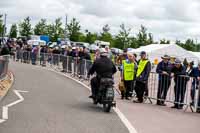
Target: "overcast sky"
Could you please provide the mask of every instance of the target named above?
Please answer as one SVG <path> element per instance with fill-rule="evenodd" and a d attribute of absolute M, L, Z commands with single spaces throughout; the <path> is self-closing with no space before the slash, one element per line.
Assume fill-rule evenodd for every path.
<path fill-rule="evenodd" d="M 132 28 L 132 33 L 137 32 L 141 24 L 146 26 L 149 32 L 153 33 L 155 40 L 165 38 L 174 40 L 178 39 L 183 40 L 190 37 L 191 38 L 200 40 L 200 0 L 0 0 L 0 14 L 4 13 L 8 14 L 7 21 L 9 26 L 13 23 L 18 23 L 27 16 L 31 17 L 33 26 L 37 22 L 42 18 L 46 18 L 49 22 L 53 22 L 54 18 L 62 17 L 64 22 L 64 14 L 68 14 L 69 21 L 73 17 L 77 18 L 81 22 L 82 30 L 88 29 L 93 32 L 99 32 L 104 24 L 109 24 L 111 28 L 111 32 L 114 34 L 118 33 L 120 23 L 124 23 L 128 28 Z"/>

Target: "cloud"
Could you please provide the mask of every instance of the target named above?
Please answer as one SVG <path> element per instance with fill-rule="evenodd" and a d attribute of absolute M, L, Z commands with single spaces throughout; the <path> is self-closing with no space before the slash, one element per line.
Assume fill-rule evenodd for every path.
<path fill-rule="evenodd" d="M 46 18 L 50 24 L 58 17 L 62 17 L 64 22 L 65 15 L 68 14 L 68 21 L 73 17 L 77 18 L 80 22 L 83 30 L 87 29 L 93 32 L 100 32 L 104 24 L 109 24 L 111 28 L 111 32 L 114 34 L 117 34 L 119 30 L 119 24 L 124 23 L 127 28 L 132 28 L 132 34 L 136 34 L 141 24 L 146 26 L 149 32 L 153 33 L 157 40 L 162 38 L 179 39 L 184 39 L 190 37 L 197 38 L 200 33 L 199 29 L 200 29 L 200 0 L 169 0 L 165 1 L 161 0 L 109 0 L 47 0 L 5 0 L 0 0 L 0 14 L 4 13 L 8 13 L 8 27 L 13 23 L 18 23 L 26 17 L 30 15 L 32 24 L 34 25 L 42 18 Z"/>

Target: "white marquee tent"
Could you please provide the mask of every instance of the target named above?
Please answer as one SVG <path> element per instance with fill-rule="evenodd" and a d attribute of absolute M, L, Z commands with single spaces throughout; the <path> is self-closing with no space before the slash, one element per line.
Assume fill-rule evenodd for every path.
<path fill-rule="evenodd" d="M 197 64 L 199 60 L 200 62 L 200 57 L 199 57 L 193 53 L 190 52 L 175 44 L 150 44 L 152 45 L 143 46 L 139 48 L 132 51 L 132 52 L 137 53 L 139 54 L 142 50 L 143 51 L 147 52 L 148 56 L 148 57 L 152 62 L 156 60 L 160 61 L 161 60 L 161 56 L 165 55 L 166 54 L 170 56 L 174 56 L 174 57 L 178 58 L 183 61 L 185 58 L 189 61 L 194 61 L 196 65 Z"/>
<path fill-rule="evenodd" d="M 200 59 L 200 52 L 196 52 L 188 51 L 191 53 L 196 56 Z"/>

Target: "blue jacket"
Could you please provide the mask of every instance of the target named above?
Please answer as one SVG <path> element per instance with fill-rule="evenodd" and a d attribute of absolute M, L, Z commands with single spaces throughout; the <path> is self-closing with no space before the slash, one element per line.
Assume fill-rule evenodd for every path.
<path fill-rule="evenodd" d="M 196 68 L 193 68 L 190 74 L 191 77 L 196 77 L 194 78 L 200 77 L 200 69 L 199 71 L 198 67 L 194 67 Z"/>
<path fill-rule="evenodd" d="M 170 77 L 170 75 L 172 67 L 171 63 L 167 62 L 169 63 L 164 63 L 164 61 L 161 61 L 157 66 L 156 71 L 159 75 L 159 81 L 161 78 L 163 70 L 164 71 L 168 73 Z"/>

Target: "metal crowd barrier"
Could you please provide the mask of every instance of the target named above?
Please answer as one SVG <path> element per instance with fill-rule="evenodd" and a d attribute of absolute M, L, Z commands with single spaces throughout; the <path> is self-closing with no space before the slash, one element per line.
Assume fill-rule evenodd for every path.
<path fill-rule="evenodd" d="M 154 102 L 150 100 L 155 100 L 157 104 L 158 103 L 162 103 L 161 104 L 165 103 L 170 106 L 175 105 L 181 107 L 185 106 L 186 107 L 185 109 L 186 111 L 189 106 L 192 111 L 196 111 L 199 107 L 200 109 L 200 99 L 199 90 L 200 86 L 197 83 L 195 78 L 187 76 L 188 75 L 179 75 L 172 77 L 169 75 L 159 74 L 155 73 L 151 73 L 149 77 L 148 84 L 148 92 L 149 90 L 148 98 L 149 98 L 151 103 L 153 103 Z"/>
<path fill-rule="evenodd" d="M 5 56 L 0 56 L 0 79 L 6 78 L 5 77 L 7 74 L 8 70 L 9 58 L 11 56 L 7 55 L 3 55 Z"/>
<path fill-rule="evenodd" d="M 87 78 L 87 74 L 92 64 L 92 61 L 88 60 L 82 59 L 78 57 L 65 56 L 60 54 L 45 53 L 35 54 L 31 52 L 20 50 L 22 51 L 17 51 L 15 57 L 16 57 L 16 61 L 24 63 L 30 63 L 34 65 L 49 66 L 60 70 L 64 72 L 71 73 L 72 76 L 76 76 L 80 78 L 85 79 Z"/>
<path fill-rule="evenodd" d="M 147 88 L 148 90 L 148 94 L 147 98 L 149 99 L 151 103 L 154 103 L 153 100 L 157 102 L 165 103 L 164 102 L 168 105 L 172 105 L 185 106 L 185 111 L 189 106 L 192 111 L 197 111 L 200 107 L 200 93 L 199 89 L 200 87 L 200 83 L 198 84 L 196 83 L 197 79 L 187 76 L 183 75 L 175 76 L 177 77 L 172 77 L 164 75 L 160 75 L 154 72 L 152 72 L 149 77 Z M 88 71 L 92 64 L 92 61 L 79 58 L 80 57 L 74 57 L 55 54 L 49 53 L 40 53 L 40 55 L 25 51 L 16 51 L 16 61 L 19 61 L 25 63 L 31 63 L 34 65 L 48 66 L 70 74 L 74 77 L 78 77 L 82 79 L 87 79 L 87 75 Z"/>

